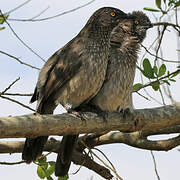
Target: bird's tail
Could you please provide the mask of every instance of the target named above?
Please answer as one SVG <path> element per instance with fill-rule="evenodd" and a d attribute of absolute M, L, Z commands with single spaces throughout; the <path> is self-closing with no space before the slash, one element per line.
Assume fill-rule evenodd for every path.
<path fill-rule="evenodd" d="M 72 156 L 73 150 L 77 140 L 78 136 L 79 135 L 70 135 L 66 136 L 63 136 L 57 158 L 56 163 L 55 170 L 55 174 L 56 176 L 60 176 L 62 177 L 66 175 L 67 175 L 68 171 L 70 167 Z"/>
<path fill-rule="evenodd" d="M 40 137 L 32 138 L 26 138 L 26 139 L 23 150 L 22 155 L 22 159 L 26 161 L 26 163 L 30 163 L 38 158 L 42 154 L 43 150 L 44 147 L 47 141 L 48 137 L 49 136 L 38 136 Z M 37 107 L 36 112 L 40 114 L 53 114 L 53 112 L 56 106 L 55 104 L 47 101 L 47 102 L 40 101 L 40 102 Z"/>
<path fill-rule="evenodd" d="M 22 159 L 26 161 L 26 163 L 30 163 L 35 160 L 42 154 L 45 143 L 46 144 L 48 137 L 49 136 L 40 136 L 38 137 L 33 139 L 29 138 L 26 138 L 26 139 L 23 150 L 22 155 Z"/>

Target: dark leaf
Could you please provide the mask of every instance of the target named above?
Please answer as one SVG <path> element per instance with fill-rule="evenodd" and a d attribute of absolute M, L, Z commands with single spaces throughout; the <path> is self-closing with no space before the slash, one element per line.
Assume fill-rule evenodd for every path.
<path fill-rule="evenodd" d="M 162 64 L 159 69 L 159 72 L 158 77 L 160 77 L 164 75 L 166 71 L 166 67 L 165 64 Z"/>
<path fill-rule="evenodd" d="M 157 66 L 155 66 L 153 67 L 153 71 L 157 76 L 158 74 L 158 70 Z"/>
<path fill-rule="evenodd" d="M 156 5 L 160 10 L 161 8 L 161 0 L 156 0 Z"/>
<path fill-rule="evenodd" d="M 47 180 L 52 180 L 54 179 L 50 176 L 49 176 L 45 178 L 47 178 Z"/>
<path fill-rule="evenodd" d="M 46 163 L 47 159 L 45 155 L 44 157 L 41 158 L 37 161 L 41 164 Z"/>
<path fill-rule="evenodd" d="M 152 88 L 156 91 L 159 90 L 160 84 L 159 82 L 155 82 L 152 84 Z"/>
<path fill-rule="evenodd" d="M 170 81 L 175 82 L 177 81 L 173 79 L 171 79 L 169 78 Z"/>
<path fill-rule="evenodd" d="M 58 180 L 68 180 L 69 179 L 68 175 L 67 175 L 63 177 L 59 177 Z"/>
<path fill-rule="evenodd" d="M 180 6 L 180 1 L 176 2 L 174 7 L 176 7 Z"/>
<path fill-rule="evenodd" d="M 153 69 L 151 65 L 149 60 L 146 58 L 145 58 L 143 62 L 143 66 L 144 70 L 143 75 L 147 77 L 148 78 L 152 79 L 155 78 L 154 75 Z"/>
<path fill-rule="evenodd" d="M 166 80 L 162 80 L 163 82 L 169 85 L 171 84 Z"/>

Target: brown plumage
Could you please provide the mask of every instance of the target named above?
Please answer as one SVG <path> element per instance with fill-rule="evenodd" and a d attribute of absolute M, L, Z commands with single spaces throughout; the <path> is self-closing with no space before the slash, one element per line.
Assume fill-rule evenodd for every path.
<path fill-rule="evenodd" d="M 90 104 L 96 106 L 102 110 L 105 111 L 111 112 L 115 111 L 119 111 L 127 109 L 133 110 L 132 97 L 132 88 L 135 75 L 136 64 L 138 56 L 138 51 L 140 48 L 140 44 L 144 39 L 146 35 L 147 28 L 153 27 L 149 19 L 143 12 L 139 11 L 135 11 L 130 15 L 129 19 L 126 19 L 120 22 L 117 27 L 114 28 L 111 34 L 110 40 L 109 61 L 107 69 L 106 78 L 101 88 L 98 93 L 89 103 Z"/>
<path fill-rule="evenodd" d="M 37 104 L 36 112 L 42 114 L 52 114 L 59 102 L 63 105 L 71 104 L 74 109 L 84 102 L 86 102 L 96 95 L 101 87 L 105 77 L 108 60 L 109 39 L 112 29 L 117 25 L 120 20 L 124 19 L 127 15 L 123 12 L 115 8 L 106 7 L 98 10 L 92 15 L 85 26 L 76 37 L 55 53 L 45 64 L 40 72 L 39 77 L 31 102 L 38 101 Z M 60 147 L 57 159 L 55 171 L 55 176 L 63 176 L 67 174 L 70 166 L 72 153 L 78 135 L 68 136 L 64 136 Z M 43 136 L 32 139 L 27 138 L 24 147 L 22 157 L 28 163 L 38 158 L 41 154 L 48 137 Z"/>

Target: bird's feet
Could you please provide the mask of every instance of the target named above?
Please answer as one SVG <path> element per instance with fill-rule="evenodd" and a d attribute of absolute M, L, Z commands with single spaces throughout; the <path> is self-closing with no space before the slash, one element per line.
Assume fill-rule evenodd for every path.
<path fill-rule="evenodd" d="M 107 122 L 108 114 L 108 112 L 102 110 L 97 106 L 88 104 L 84 104 L 74 109 L 79 112 L 90 112 L 95 113 L 99 116 L 102 117 L 105 122 Z"/>
<path fill-rule="evenodd" d="M 84 113 L 79 111 L 77 111 L 74 109 L 68 109 L 67 112 L 79 118 L 84 122 L 86 122 L 87 119 Z"/>
<path fill-rule="evenodd" d="M 123 118 L 126 118 L 131 112 L 129 108 L 125 108 L 127 109 L 121 109 L 120 112 L 121 114 L 122 112 Z"/>

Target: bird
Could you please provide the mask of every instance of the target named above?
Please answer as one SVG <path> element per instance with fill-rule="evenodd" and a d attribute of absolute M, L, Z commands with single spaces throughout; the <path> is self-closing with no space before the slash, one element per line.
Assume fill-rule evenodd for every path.
<path fill-rule="evenodd" d="M 64 106 L 69 103 L 73 109 L 88 101 L 95 96 L 101 87 L 104 81 L 108 62 L 109 42 L 110 33 L 115 26 L 117 26 L 120 21 L 127 17 L 127 14 L 117 8 L 111 7 L 103 7 L 94 12 L 86 24 L 76 37 L 75 37 L 51 56 L 40 71 L 37 83 L 32 97 L 30 101 L 32 103 L 37 101 L 36 112 L 38 114 L 53 114 L 53 112 L 59 103 Z M 63 137 L 60 146 L 56 162 L 55 171 L 55 176 L 64 176 L 67 174 L 70 167 L 72 154 L 78 135 L 68 135 Z M 26 138 L 22 154 L 22 159 L 26 161 L 26 163 L 30 163 L 38 158 L 42 154 L 44 146 L 47 142 L 48 136 L 42 136 L 34 138 Z"/>
<path fill-rule="evenodd" d="M 128 14 L 129 18 L 119 22 L 119 23 L 112 31 L 110 36 L 110 40 L 109 57 L 105 80 L 102 86 L 96 95 L 87 103 L 91 106 L 101 111 L 108 112 L 132 112 L 133 110 L 132 93 L 132 89 L 135 75 L 136 65 L 138 57 L 138 53 L 140 49 L 140 45 L 145 38 L 147 30 L 152 27 L 152 23 L 145 13 L 141 11 L 134 11 Z"/>

